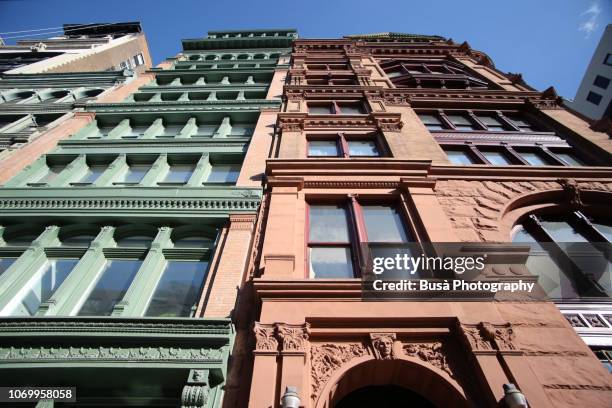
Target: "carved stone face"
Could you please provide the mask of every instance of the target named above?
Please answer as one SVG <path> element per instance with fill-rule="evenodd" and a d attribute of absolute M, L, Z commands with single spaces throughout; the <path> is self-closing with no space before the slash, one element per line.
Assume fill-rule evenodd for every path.
<path fill-rule="evenodd" d="M 389 337 L 382 337 L 378 339 L 376 346 L 381 356 L 381 357 L 385 358 L 390 356 L 392 352 L 393 342 L 393 340 Z"/>

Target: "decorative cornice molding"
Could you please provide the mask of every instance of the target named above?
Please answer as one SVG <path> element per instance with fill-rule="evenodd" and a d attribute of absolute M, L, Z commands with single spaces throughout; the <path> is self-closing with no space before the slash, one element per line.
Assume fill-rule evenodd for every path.
<path fill-rule="evenodd" d="M 305 113 L 280 113 L 278 117 L 277 125 L 281 130 L 286 131 L 298 132 L 303 130 L 319 128 L 358 128 L 396 132 L 401 130 L 403 123 L 401 120 L 401 114 L 397 113 L 376 112 L 368 115 L 356 115 L 352 116 L 336 115 L 314 115 L 310 116 Z"/>

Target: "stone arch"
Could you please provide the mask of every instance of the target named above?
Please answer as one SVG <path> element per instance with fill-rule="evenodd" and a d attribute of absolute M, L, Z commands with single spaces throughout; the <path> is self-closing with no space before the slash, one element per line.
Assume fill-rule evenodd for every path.
<path fill-rule="evenodd" d="M 591 186 L 582 186 L 578 183 L 573 184 L 565 182 L 561 182 L 558 189 L 538 191 L 522 194 L 507 203 L 500 213 L 500 232 L 506 233 L 506 236 L 510 239 L 513 228 L 527 216 L 534 213 L 545 214 L 560 214 L 575 210 L 580 210 L 586 213 L 596 215 L 606 215 L 609 208 L 606 204 L 612 201 L 612 191 L 606 191 L 612 189 L 612 185 L 600 184 L 596 190 Z"/>
<path fill-rule="evenodd" d="M 393 359 L 377 359 L 370 354 L 352 359 L 333 373 L 315 398 L 315 408 L 333 408 L 335 404 L 350 393 L 364 387 L 372 385 L 394 385 L 406 388 L 419 394 L 438 407 L 446 407 L 467 408 L 471 406 L 461 386 L 446 373 L 430 364 L 409 356 L 400 356 Z"/>

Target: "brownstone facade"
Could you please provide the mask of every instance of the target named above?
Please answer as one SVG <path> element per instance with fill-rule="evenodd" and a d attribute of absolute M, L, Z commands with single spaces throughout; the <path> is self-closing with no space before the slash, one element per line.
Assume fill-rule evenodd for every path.
<path fill-rule="evenodd" d="M 244 165 L 256 170 L 258 160 L 267 152 L 264 182 L 265 195 L 257 222 L 249 275 L 239 299 L 236 349 L 224 406 L 278 407 L 286 386 L 296 387 L 304 408 L 329 408 L 346 405 L 353 394 L 371 386 L 396 386 L 411 391 L 438 407 L 494 407 L 504 398 L 504 383 L 513 383 L 525 394 L 531 407 L 607 407 L 612 397 L 611 376 L 552 301 L 511 301 L 497 302 L 439 301 L 363 302 L 358 275 L 319 279 L 313 249 L 332 244 L 312 240 L 313 207 L 321 204 L 346 208 L 347 220 L 360 243 L 370 227 L 363 222 L 363 207 L 375 204 L 393 207 L 412 241 L 508 243 L 528 217 L 535 215 L 562 217 L 573 212 L 604 220 L 612 194 L 611 144 L 607 135 L 591 130 L 587 124 L 563 108 L 553 89 L 538 93 L 517 76 L 498 71 L 486 54 L 438 37 L 387 34 L 330 40 L 296 40 L 284 86 L 281 113 L 263 112 Z M 525 267 L 491 271 L 498 276 L 532 276 Z M 247 185 L 255 180 L 242 174 L 240 180 Z M 277 125 L 270 131 L 273 117 Z"/>

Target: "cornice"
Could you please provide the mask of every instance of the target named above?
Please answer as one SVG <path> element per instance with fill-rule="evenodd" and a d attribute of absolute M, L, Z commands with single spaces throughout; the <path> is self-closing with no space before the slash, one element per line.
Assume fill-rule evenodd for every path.
<path fill-rule="evenodd" d="M 309 115 L 305 113 L 284 113 L 280 112 L 278 116 L 277 124 L 278 128 L 284 131 L 290 131 L 297 132 L 310 129 L 320 129 L 347 128 L 377 130 L 395 132 L 400 131 L 403 126 L 400 113 L 394 113 L 378 112 L 367 115 Z"/>
<path fill-rule="evenodd" d="M 192 92 L 203 91 L 201 92 L 224 91 L 238 91 L 242 90 L 255 91 L 267 91 L 269 84 L 246 84 L 229 84 L 220 86 L 216 84 L 204 85 L 180 85 L 176 86 L 162 85 L 152 85 L 140 87 L 138 91 L 140 93 L 172 92 L 183 92 L 187 91 Z M 133 103 L 139 103 L 138 101 Z"/>
<path fill-rule="evenodd" d="M 532 180 L 552 181 L 562 178 L 569 178 L 579 180 L 592 180 L 602 182 L 608 182 L 612 181 L 612 167 L 583 167 L 549 166 L 542 167 L 530 166 L 501 166 L 479 165 L 461 166 L 447 165 L 432 165 L 428 174 L 439 180 L 451 179 L 474 180 L 507 180 L 511 181 Z"/>
<path fill-rule="evenodd" d="M 414 107 L 441 107 L 439 103 L 452 104 L 488 104 L 524 106 L 526 104 L 539 107 L 545 106 L 549 109 L 556 106 L 561 108 L 557 100 L 547 99 L 541 92 L 523 91 L 489 90 L 465 90 L 431 89 L 397 88 L 390 89 L 382 89 L 381 92 L 385 100 L 385 103 L 389 105 L 410 105 Z"/>
<path fill-rule="evenodd" d="M 177 74 L 192 74 L 197 73 L 226 75 L 243 73 L 244 74 L 260 73 L 264 72 L 264 73 L 268 72 L 272 74 L 274 72 L 275 66 L 271 66 L 269 67 L 263 67 L 257 68 L 253 67 L 247 68 L 235 68 L 223 69 L 211 68 L 181 69 L 161 70 L 151 71 L 156 77 L 165 76 L 174 76 Z"/>
<path fill-rule="evenodd" d="M 147 217 L 157 217 L 163 215 L 179 214 L 183 216 L 227 216 L 229 212 L 254 212 L 258 209 L 262 195 L 261 188 L 241 188 L 230 186 L 206 186 L 191 188 L 157 187 L 133 187 L 129 188 L 103 187 L 80 188 L 76 187 L 54 188 L 50 187 L 37 189 L 29 188 L 0 188 L 0 212 L 6 215 L 48 216 L 53 215 L 88 216 L 107 215 L 120 216 L 137 215 Z"/>
<path fill-rule="evenodd" d="M 81 148 L 108 148 L 112 149 L 135 148 L 145 150 L 148 148 L 164 149 L 197 148 L 217 148 L 221 147 L 232 148 L 238 147 L 243 148 L 250 142 L 251 137 L 227 137 L 222 139 L 208 138 L 201 138 L 197 139 L 191 138 L 157 139 L 112 139 L 108 140 L 102 139 L 97 140 L 77 139 L 66 139 L 59 141 L 58 146 L 62 148 L 78 149 Z"/>
<path fill-rule="evenodd" d="M 269 106 L 278 107 L 282 104 L 280 100 L 273 100 L 260 99 L 256 100 L 234 101 L 179 101 L 147 102 L 104 103 L 92 103 L 77 105 L 74 106 L 85 108 L 88 111 L 93 111 L 103 113 L 114 113 L 118 112 L 125 113 L 136 112 L 149 112 L 153 113 L 160 112 L 180 112 L 182 113 L 216 111 L 258 111 L 262 107 L 267 107 Z"/>
<path fill-rule="evenodd" d="M 0 104 L 0 114 L 15 114 L 58 113 L 65 113 L 72 110 L 76 104 L 72 103 L 38 103 L 36 104 Z"/>

